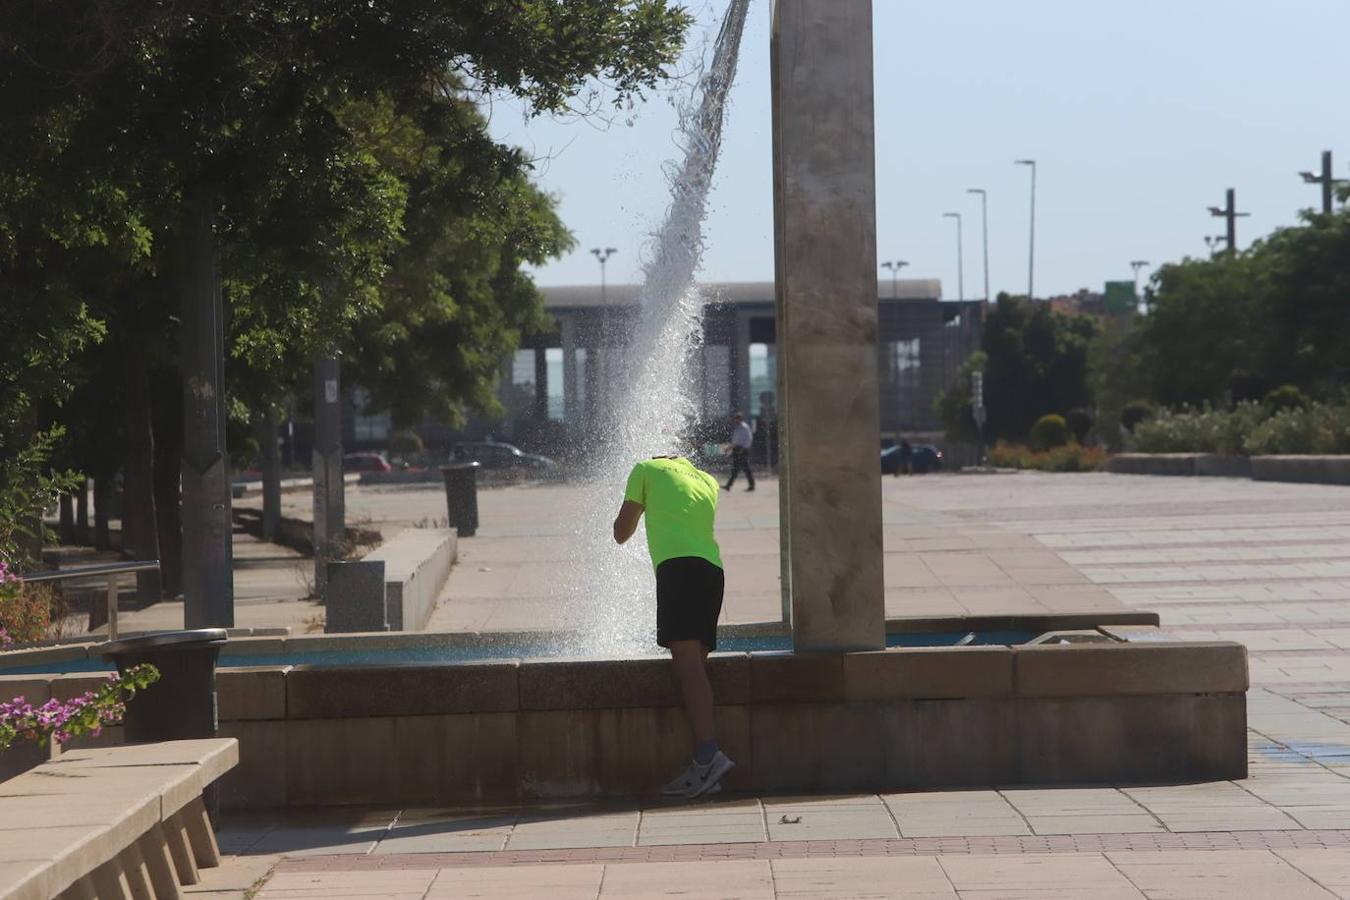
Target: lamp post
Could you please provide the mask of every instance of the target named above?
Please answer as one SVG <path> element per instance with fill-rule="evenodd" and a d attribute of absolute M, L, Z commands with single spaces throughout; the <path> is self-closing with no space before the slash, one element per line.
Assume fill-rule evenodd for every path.
<path fill-rule="evenodd" d="M 1133 270 L 1134 278 L 1134 291 L 1136 298 L 1137 305 L 1139 301 L 1139 274 L 1141 270 L 1149 265 L 1149 261 L 1139 260 L 1133 260 L 1129 263 Z"/>
<path fill-rule="evenodd" d="M 1251 214 L 1236 211 L 1235 189 L 1229 188 L 1226 192 L 1226 202 L 1223 208 L 1210 206 L 1208 209 L 1211 216 L 1226 219 L 1226 252 L 1231 255 L 1236 253 L 1236 218 L 1245 217 Z"/>
<path fill-rule="evenodd" d="M 943 216 L 949 218 L 955 218 L 957 227 L 957 253 L 958 275 L 958 301 L 964 301 L 963 260 L 962 215 L 958 212 L 944 212 Z"/>
<path fill-rule="evenodd" d="M 1031 175 L 1030 188 L 1030 216 L 1028 284 L 1028 300 L 1031 301 L 1034 297 L 1034 266 L 1035 232 L 1036 182 L 1037 162 L 1032 159 L 1018 159 L 1013 164 L 1029 166 Z"/>
<path fill-rule="evenodd" d="M 609 257 L 618 252 L 616 248 L 607 247 L 605 248 L 592 248 L 590 251 L 599 262 L 601 275 L 601 333 L 597 344 L 603 348 L 600 355 L 600 390 L 606 409 L 610 385 L 609 369 L 610 337 L 610 329 L 609 310 L 607 300 L 606 265 Z"/>
<path fill-rule="evenodd" d="M 1332 214 L 1334 187 L 1348 183 L 1346 179 L 1334 179 L 1332 172 L 1332 152 L 1328 150 L 1321 153 L 1321 171 L 1320 175 L 1305 171 L 1299 173 L 1304 182 L 1310 184 L 1317 184 L 1321 186 L 1322 200 L 1322 213 L 1328 215 Z"/>
<path fill-rule="evenodd" d="M 983 263 L 984 285 L 984 299 L 986 303 L 990 300 L 988 247 L 987 191 L 985 189 L 967 189 L 967 193 L 979 195 L 981 201 L 982 217 Z"/>
<path fill-rule="evenodd" d="M 900 269 L 908 265 L 908 261 L 899 260 L 882 262 L 880 265 L 891 272 L 892 288 L 892 299 L 898 299 L 898 276 Z"/>

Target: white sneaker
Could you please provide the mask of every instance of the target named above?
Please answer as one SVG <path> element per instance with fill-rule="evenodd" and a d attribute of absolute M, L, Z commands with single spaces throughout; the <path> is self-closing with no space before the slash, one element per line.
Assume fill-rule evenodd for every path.
<path fill-rule="evenodd" d="M 704 766 L 692 760 L 687 769 L 678 777 L 665 785 L 662 789 L 663 796 L 680 796 L 688 799 L 692 799 L 720 788 L 720 780 L 736 765 L 719 750 L 710 762 Z"/>

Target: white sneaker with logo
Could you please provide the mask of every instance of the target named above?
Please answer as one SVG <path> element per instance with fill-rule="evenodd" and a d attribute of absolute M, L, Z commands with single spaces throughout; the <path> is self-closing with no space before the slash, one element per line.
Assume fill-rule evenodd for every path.
<path fill-rule="evenodd" d="M 708 764 L 702 765 L 693 760 L 686 770 L 662 788 L 662 795 L 667 796 L 676 796 L 692 799 L 708 793 L 720 791 L 720 780 L 736 765 L 723 753 L 719 750 Z"/>

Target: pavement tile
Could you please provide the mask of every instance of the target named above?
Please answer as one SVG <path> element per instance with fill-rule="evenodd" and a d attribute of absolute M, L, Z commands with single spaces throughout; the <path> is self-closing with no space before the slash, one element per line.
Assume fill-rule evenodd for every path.
<path fill-rule="evenodd" d="M 471 898 L 492 898 L 496 900 L 533 900 L 540 897 L 549 900 L 594 900 L 598 897 L 605 866 L 598 864 L 571 864 L 567 865 L 538 865 L 503 867 L 446 868 L 433 873 L 436 877 L 425 894 L 425 900 L 467 900 Z"/>
<path fill-rule="evenodd" d="M 1272 852 L 1328 890 L 1340 897 L 1350 897 L 1350 850 L 1308 849 L 1279 849 Z"/>
<path fill-rule="evenodd" d="M 1101 854 L 1066 854 L 1010 856 L 973 856 L 945 855 L 937 859 L 954 887 L 962 897 L 981 891 L 986 896 L 1014 897 L 1019 896 L 1075 896 L 1082 897 L 1088 892 L 1093 898 L 1112 895 L 1138 897 L 1140 892 Z"/>
<path fill-rule="evenodd" d="M 768 860 L 698 861 L 698 863 L 680 862 L 633 864 L 613 864 L 605 866 L 604 881 L 599 894 L 600 898 L 621 898 L 635 900 L 640 898 L 679 897 L 688 900 L 774 900 L 773 877 Z"/>
<path fill-rule="evenodd" d="M 1331 895 L 1305 874 L 1272 852 L 1264 850 L 1200 851 L 1199 852 L 1151 851 L 1107 851 L 1106 856 L 1126 877 L 1149 897 L 1157 899 L 1217 897 L 1325 898 Z"/>
<path fill-rule="evenodd" d="M 957 893 L 935 857 L 836 857 L 824 859 L 799 858 L 772 860 L 771 865 L 776 898 L 819 898 L 823 900 L 846 900 L 852 898 L 952 898 Z"/>

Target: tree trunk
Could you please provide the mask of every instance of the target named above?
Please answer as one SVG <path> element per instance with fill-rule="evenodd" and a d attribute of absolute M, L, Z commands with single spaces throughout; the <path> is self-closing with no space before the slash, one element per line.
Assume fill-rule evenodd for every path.
<path fill-rule="evenodd" d="M 276 413 L 269 404 L 267 411 L 257 422 L 257 431 L 260 448 L 262 483 L 262 534 L 265 541 L 273 541 L 280 523 L 280 457 L 278 443 L 278 426 Z"/>
<path fill-rule="evenodd" d="M 126 440 L 124 470 L 122 555 L 126 558 L 140 560 L 159 560 L 159 547 L 155 508 L 153 469 L 154 449 L 151 421 L 149 385 L 143 352 L 138 344 L 129 341 L 123 348 L 125 387 Z M 137 599 L 144 605 L 159 600 L 161 594 L 159 573 L 155 571 L 137 572 Z"/>
<path fill-rule="evenodd" d="M 89 490 L 90 486 L 88 477 L 82 477 L 75 495 L 75 534 L 77 542 L 83 545 L 89 544 L 90 539 L 89 506 Z"/>
<path fill-rule="evenodd" d="M 71 494 L 63 494 L 59 499 L 59 541 L 64 545 L 74 544 L 76 540 L 75 535 L 75 521 L 74 498 Z"/>
<path fill-rule="evenodd" d="M 105 473 L 95 477 L 93 487 L 94 519 L 93 545 L 97 550 L 104 551 L 111 549 L 110 528 L 109 530 L 110 508 L 113 492 L 113 476 Z"/>
<path fill-rule="evenodd" d="M 165 597 L 176 598 L 182 594 L 182 560 L 181 460 L 183 444 L 183 425 L 181 377 L 175 367 L 156 371 L 153 386 L 154 488 L 160 555 L 161 588 Z"/>

